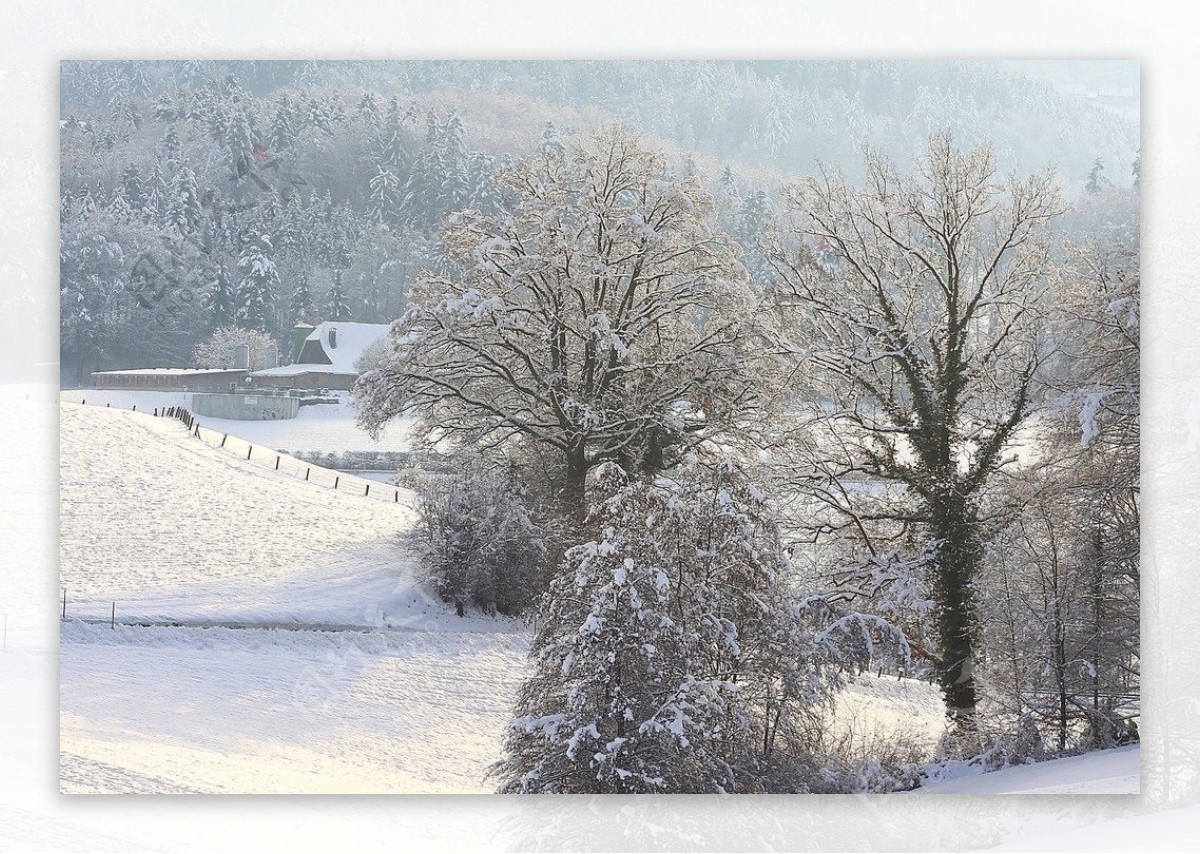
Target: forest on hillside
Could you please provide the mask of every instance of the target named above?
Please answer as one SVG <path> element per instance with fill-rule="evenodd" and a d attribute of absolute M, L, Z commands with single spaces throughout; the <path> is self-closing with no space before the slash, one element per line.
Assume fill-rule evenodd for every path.
<path fill-rule="evenodd" d="M 949 131 L 963 147 L 989 142 L 1002 170 L 1055 167 L 1065 187 L 1081 195 L 1098 163 L 1102 181 L 1127 189 L 1134 181 L 1138 129 L 1099 107 L 1057 93 L 1053 85 L 994 63 L 977 62 L 160 62 L 64 62 L 61 91 L 61 364 L 64 384 L 85 384 L 92 369 L 188 365 L 196 343 L 229 323 L 265 329 L 278 338 L 298 320 L 337 319 L 388 322 L 400 314 L 411 281 L 421 269 L 438 269 L 445 262 L 438 229 L 444 215 L 467 208 L 494 213 L 502 203 L 496 179 L 513 162 L 544 144 L 618 123 L 637 131 L 663 150 L 674 174 L 696 174 L 719 200 L 719 225 L 740 244 L 755 275 L 763 270 L 756 246 L 781 209 L 781 189 L 822 162 L 860 176 L 866 149 L 911 164 L 933 130 Z"/>

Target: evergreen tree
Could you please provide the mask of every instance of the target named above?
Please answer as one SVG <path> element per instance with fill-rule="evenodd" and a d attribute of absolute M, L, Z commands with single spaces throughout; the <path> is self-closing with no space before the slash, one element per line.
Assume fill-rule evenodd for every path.
<path fill-rule="evenodd" d="M 403 141 L 403 117 L 396 99 L 392 98 L 389 103 L 387 115 L 380 134 L 380 141 L 379 145 L 381 165 L 398 174 L 405 160 L 405 153 Z"/>
<path fill-rule="evenodd" d="M 301 272 L 297 277 L 297 283 L 290 300 L 290 305 L 293 321 L 297 323 L 306 321 L 311 315 L 313 304 L 313 298 L 307 273 Z"/>
<path fill-rule="evenodd" d="M 278 102 L 274 117 L 271 124 L 268 141 L 272 154 L 282 153 L 291 150 L 296 140 L 296 125 L 297 119 L 294 107 L 290 98 L 284 95 Z"/>
<path fill-rule="evenodd" d="M 818 790 L 829 782 L 809 773 L 815 734 L 802 726 L 814 710 L 828 704 L 840 683 L 837 669 L 867 660 L 877 637 L 903 643 L 885 623 L 852 615 L 834 615 L 822 599 L 794 599 L 785 585 L 788 563 L 762 492 L 729 460 L 706 466 L 694 457 L 662 478 L 631 481 L 616 464 L 605 464 L 596 471 L 593 508 L 586 525 L 593 539 L 568 551 L 550 586 L 530 656 L 534 672 L 520 688 L 517 719 L 508 727 L 504 759 L 493 769 L 506 793 L 703 793 Z"/>
<path fill-rule="evenodd" d="M 374 95 L 370 92 L 366 92 L 359 101 L 356 107 L 356 113 L 366 124 L 371 131 L 376 132 L 381 128 L 382 120 L 377 101 Z"/>
<path fill-rule="evenodd" d="M 1102 190 L 1111 185 L 1111 183 L 1105 175 L 1105 168 L 1100 157 L 1097 157 L 1094 162 L 1088 174 L 1088 178 L 1085 188 L 1087 192 L 1093 194 L 1101 192 Z"/>
<path fill-rule="evenodd" d="M 269 236 L 264 233 L 251 232 L 244 239 L 237 265 L 242 277 L 236 292 L 236 309 L 235 320 L 241 328 L 266 330 L 269 326 L 271 306 L 279 284 L 279 277 L 273 257 L 273 248 Z"/>
<path fill-rule="evenodd" d="M 118 190 L 128 204 L 131 210 L 141 215 L 144 204 L 144 191 L 141 177 L 136 166 L 130 163 L 122 173 Z"/>
<path fill-rule="evenodd" d="M 351 316 L 351 309 L 345 293 L 343 282 L 343 270 L 335 269 L 333 273 L 328 305 L 328 320 L 341 321 L 349 320 Z"/>
<path fill-rule="evenodd" d="M 237 295 L 233 284 L 223 263 L 218 263 L 209 290 L 203 299 L 203 304 L 210 312 L 210 327 L 214 329 L 224 327 L 232 323 L 237 313 Z"/>
<path fill-rule="evenodd" d="M 161 149 L 164 157 L 168 159 L 175 159 L 180 155 L 181 145 L 175 126 L 171 123 L 168 127 L 160 144 Z"/>
<path fill-rule="evenodd" d="M 198 183 L 194 173 L 187 165 L 181 165 L 177 171 L 172 181 L 170 194 L 167 201 L 166 221 L 168 226 L 174 229 L 182 236 L 186 236 L 198 229 L 203 217 Z"/>
<path fill-rule="evenodd" d="M 377 167 L 377 174 L 370 179 L 369 213 L 371 219 L 379 223 L 388 224 L 395 222 L 401 202 L 399 178 L 388 168 L 380 163 Z"/>

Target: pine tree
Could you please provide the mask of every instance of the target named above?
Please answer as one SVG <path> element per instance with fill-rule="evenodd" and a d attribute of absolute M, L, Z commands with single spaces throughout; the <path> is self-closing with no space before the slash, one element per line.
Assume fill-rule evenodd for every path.
<path fill-rule="evenodd" d="M 203 216 L 199 194 L 199 186 L 194 172 L 187 165 L 181 165 L 177 171 L 172 181 L 170 194 L 167 201 L 166 221 L 168 226 L 174 229 L 182 236 L 186 236 L 194 232 L 199 226 Z"/>
<path fill-rule="evenodd" d="M 131 210 L 139 214 L 142 212 L 144 204 L 144 192 L 142 180 L 136 166 L 131 163 L 122 173 L 119 190 L 128 204 Z"/>
<path fill-rule="evenodd" d="M 333 273 L 328 305 L 328 319 L 335 321 L 344 321 L 349 319 L 351 315 L 351 309 L 344 290 L 343 281 L 343 270 L 335 269 Z"/>
<path fill-rule="evenodd" d="M 237 313 L 237 297 L 233 284 L 223 263 L 218 263 L 208 292 L 204 298 L 203 304 L 210 312 L 210 327 L 214 329 L 223 327 L 232 323 Z"/>
<path fill-rule="evenodd" d="M 369 215 L 371 219 L 379 223 L 388 224 L 394 223 L 398 214 L 401 200 L 399 178 L 388 168 L 380 163 L 377 167 L 377 174 L 370 179 L 369 210 Z"/>
<path fill-rule="evenodd" d="M 269 145 L 272 153 L 279 153 L 291 150 L 296 140 L 296 117 L 294 107 L 289 97 L 285 95 L 279 100 L 270 128 Z"/>
<path fill-rule="evenodd" d="M 398 175 L 405 160 L 405 152 L 403 142 L 403 118 L 397 101 L 394 97 L 389 103 L 386 120 L 380 133 L 379 151 L 381 164 Z"/>
<path fill-rule="evenodd" d="M 236 292 L 236 311 L 235 320 L 242 328 L 266 330 L 269 324 L 271 306 L 279 284 L 279 277 L 273 257 L 273 248 L 269 235 L 253 232 L 246 236 L 238 261 L 238 268 L 242 277 Z"/>
<path fill-rule="evenodd" d="M 378 132 L 381 126 L 382 121 L 377 101 L 374 95 L 370 92 L 366 92 L 359 101 L 356 107 L 356 112 L 372 132 Z"/>
<path fill-rule="evenodd" d="M 1104 176 L 1105 168 L 1100 157 L 1097 156 L 1088 174 L 1088 178 L 1085 188 L 1088 193 L 1097 194 L 1112 183 Z"/>
<path fill-rule="evenodd" d="M 290 300 L 291 311 L 294 322 L 302 322 L 308 319 L 312 311 L 313 302 L 308 273 L 301 272 L 297 277 L 297 283 Z"/>
<path fill-rule="evenodd" d="M 174 159 L 179 156 L 181 149 L 181 144 L 174 124 L 170 124 L 160 144 L 161 149 L 164 157 L 168 159 Z"/>

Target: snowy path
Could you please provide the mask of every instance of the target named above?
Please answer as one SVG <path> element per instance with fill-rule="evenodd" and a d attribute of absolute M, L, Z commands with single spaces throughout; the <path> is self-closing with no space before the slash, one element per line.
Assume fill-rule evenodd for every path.
<path fill-rule="evenodd" d="M 66 792 L 439 793 L 490 791 L 484 771 L 500 754 L 500 737 L 523 667 L 527 641 L 519 635 L 430 632 L 333 632 L 174 628 L 97 627 L 63 623 L 61 666 L 61 787 Z"/>

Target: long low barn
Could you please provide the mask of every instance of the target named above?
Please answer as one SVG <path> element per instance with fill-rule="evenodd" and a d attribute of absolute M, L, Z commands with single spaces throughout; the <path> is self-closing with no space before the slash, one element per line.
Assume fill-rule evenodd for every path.
<path fill-rule="evenodd" d="M 96 372 L 91 373 L 93 386 L 98 389 L 177 391 L 227 391 L 234 385 L 244 384 L 249 373 L 248 369 L 236 368 L 206 369 L 180 368 L 145 368 Z"/>

